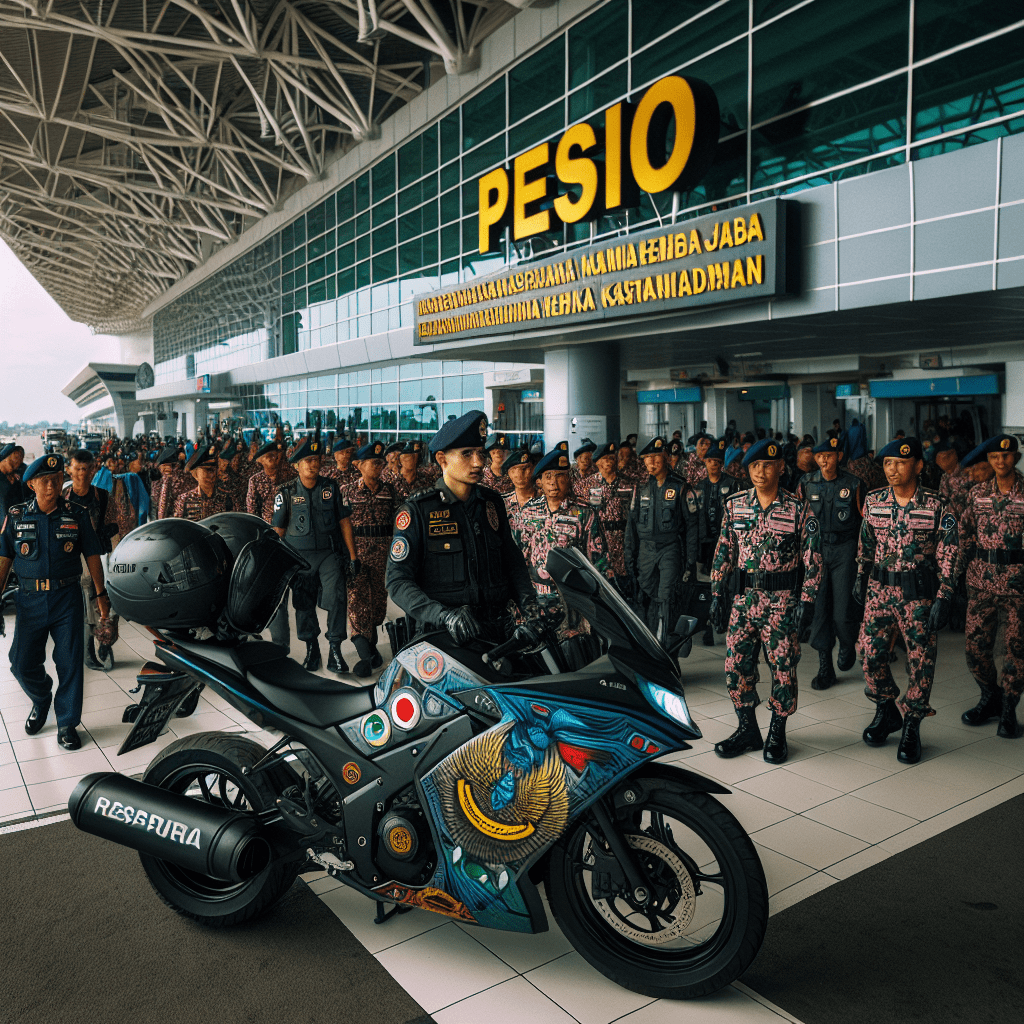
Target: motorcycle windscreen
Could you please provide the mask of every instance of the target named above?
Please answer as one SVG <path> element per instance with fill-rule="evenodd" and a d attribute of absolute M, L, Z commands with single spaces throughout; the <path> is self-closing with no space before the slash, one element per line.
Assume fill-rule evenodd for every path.
<path fill-rule="evenodd" d="M 636 667 L 662 676 L 666 673 L 675 678 L 680 678 L 678 662 L 667 653 L 647 627 L 606 579 L 581 552 L 573 548 L 552 548 L 544 566 L 566 604 L 586 618 L 595 634 L 606 638 L 612 647 L 632 652 L 642 660 Z"/>

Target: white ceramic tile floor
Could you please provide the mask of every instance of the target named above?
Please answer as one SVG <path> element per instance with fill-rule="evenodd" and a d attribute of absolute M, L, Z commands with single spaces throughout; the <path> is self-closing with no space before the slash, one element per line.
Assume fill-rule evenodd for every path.
<path fill-rule="evenodd" d="M 712 744 L 732 732 L 735 722 L 722 680 L 723 647 L 699 648 L 682 664 L 691 710 L 705 738 L 669 760 L 720 781 L 732 792 L 720 798 L 752 836 L 769 880 L 772 913 L 1024 792 L 1024 742 L 997 739 L 994 724 L 974 730 L 959 723 L 959 714 L 975 702 L 977 690 L 964 665 L 962 635 L 942 634 L 933 703 L 940 713 L 923 724 L 924 759 L 918 766 L 901 766 L 895 759 L 896 736 L 882 748 L 865 747 L 859 734 L 872 716 L 857 672 L 846 673 L 830 691 L 805 691 L 788 730 L 792 756 L 784 767 L 767 766 L 757 754 L 726 761 L 714 757 Z M 373 904 L 321 873 L 303 877 L 324 902 L 441 1024 L 485 1020 L 492 1024 L 522 1019 L 524 1013 L 541 1024 L 587 1024 L 727 1021 L 748 1024 L 792 1018 L 738 983 L 711 999 L 677 1004 L 638 996 L 608 982 L 574 952 L 551 920 L 551 931 L 535 937 L 481 930 L 420 911 L 400 915 L 381 926 L 373 925 Z M 130 727 L 120 721 L 138 670 L 153 655 L 149 637 L 123 622 L 114 673 L 86 672 L 82 752 L 60 751 L 52 718 L 37 737 L 27 737 L 22 727 L 29 705 L 6 665 L 9 638 L 0 640 L 0 825 L 61 809 L 80 775 L 107 768 L 138 774 L 177 735 L 209 728 L 243 730 L 266 740 L 247 718 L 207 689 L 193 718 L 176 720 L 156 743 L 118 758 L 116 751 Z M 757 709 L 762 726 L 768 721 L 767 705 Z M 904 670 L 897 664 L 896 679 L 902 686 Z"/>

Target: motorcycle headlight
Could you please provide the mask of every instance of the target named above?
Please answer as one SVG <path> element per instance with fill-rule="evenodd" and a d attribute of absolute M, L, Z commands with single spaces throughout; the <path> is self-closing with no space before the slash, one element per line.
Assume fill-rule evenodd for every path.
<path fill-rule="evenodd" d="M 702 734 L 693 722 L 683 696 L 651 682 L 644 680 L 640 680 L 641 687 L 645 696 L 652 705 L 685 728 L 694 732 L 698 738 Z"/>

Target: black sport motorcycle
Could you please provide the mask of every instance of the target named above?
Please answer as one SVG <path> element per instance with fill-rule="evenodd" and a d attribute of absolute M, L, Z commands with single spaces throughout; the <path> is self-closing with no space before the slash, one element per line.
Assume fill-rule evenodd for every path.
<path fill-rule="evenodd" d="M 154 628 L 156 657 L 138 676 L 146 688 L 123 752 L 154 741 L 177 709 L 205 684 L 260 726 L 282 734 L 269 750 L 245 735 L 208 732 L 179 739 L 159 752 L 140 781 L 109 772 L 85 776 L 69 799 L 71 818 L 80 829 L 135 849 L 155 890 L 173 911 L 210 926 L 242 923 L 268 910 L 312 863 L 378 903 L 378 920 L 414 906 L 477 925 L 533 933 L 549 928 L 537 885 L 543 884 L 554 920 L 582 956 L 608 978 L 633 991 L 656 997 L 687 998 L 709 994 L 735 980 L 754 959 L 765 933 L 769 903 L 764 874 L 753 844 L 735 818 L 711 795 L 729 792 L 716 783 L 665 759 L 702 737 L 687 711 L 678 664 L 585 557 L 571 549 L 555 549 L 546 567 L 563 598 L 608 644 L 608 656 L 581 671 L 565 672 L 554 637 L 520 626 L 506 643 L 455 646 L 444 632 L 423 633 L 404 647 L 374 685 L 358 687 L 305 672 L 280 646 L 224 632 L 198 640 L 193 629 Z M 233 589 L 256 586 L 255 541 L 227 561 Z M 696 631 L 697 619 L 682 619 L 677 643 Z"/>

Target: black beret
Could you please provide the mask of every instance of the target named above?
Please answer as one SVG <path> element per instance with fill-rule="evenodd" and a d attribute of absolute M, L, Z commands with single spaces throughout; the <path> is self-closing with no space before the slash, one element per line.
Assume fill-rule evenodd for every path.
<path fill-rule="evenodd" d="M 708 449 L 704 457 L 705 460 L 709 459 L 723 461 L 724 463 L 725 454 L 727 447 L 724 437 L 717 440 L 712 439 Z"/>
<path fill-rule="evenodd" d="M 536 465 L 534 470 L 535 476 L 539 478 L 544 471 L 551 470 L 569 470 L 568 441 L 561 441 L 548 453 L 544 455 Z"/>
<path fill-rule="evenodd" d="M 322 443 L 319 438 L 314 435 L 307 435 L 289 457 L 289 462 L 293 464 L 303 459 L 322 455 Z"/>
<path fill-rule="evenodd" d="M 877 457 L 880 461 L 886 458 L 900 458 L 923 459 L 923 451 L 920 441 L 915 437 L 893 439 L 879 451 Z"/>
<path fill-rule="evenodd" d="M 345 450 L 354 447 L 354 442 L 347 438 L 341 437 L 335 441 L 331 449 L 332 453 Z"/>
<path fill-rule="evenodd" d="M 216 461 L 217 457 L 217 450 L 214 444 L 198 446 L 186 464 L 186 469 L 191 470 L 207 464 Z"/>
<path fill-rule="evenodd" d="M 404 451 L 407 446 L 405 442 L 397 441 L 399 442 L 393 442 L 385 447 L 385 456 L 396 452 L 400 453 Z"/>
<path fill-rule="evenodd" d="M 668 450 L 670 454 L 677 455 L 681 454 L 683 450 L 683 445 L 681 440 L 674 438 L 668 443 Z"/>
<path fill-rule="evenodd" d="M 532 465 L 531 458 L 529 451 L 525 449 L 518 449 L 510 454 L 503 462 L 501 468 L 501 474 L 506 475 L 509 469 L 519 465 Z"/>
<path fill-rule="evenodd" d="M 966 467 L 986 461 L 989 453 L 1000 453 L 998 452 L 1015 453 L 1019 451 L 1019 442 L 1015 436 L 1008 434 L 998 434 L 981 443 L 964 458 L 962 465 Z"/>
<path fill-rule="evenodd" d="M 177 461 L 178 449 L 175 445 L 167 445 L 159 452 L 154 463 L 158 466 L 165 464 L 173 463 Z"/>
<path fill-rule="evenodd" d="M 505 451 L 511 451 L 511 446 L 505 433 L 496 433 L 489 436 L 483 446 L 486 451 L 498 450 Z"/>
<path fill-rule="evenodd" d="M 588 438 L 583 438 L 580 446 L 573 453 L 573 457 L 574 459 L 587 452 L 595 452 L 597 448 L 597 444 Z"/>
<path fill-rule="evenodd" d="M 841 451 L 841 446 L 837 437 L 827 437 L 821 443 L 812 448 L 814 454 L 820 453 Z"/>
<path fill-rule="evenodd" d="M 666 441 L 663 437 L 659 436 L 652 439 L 639 453 L 641 457 L 654 454 L 667 454 L 668 448 Z"/>
<path fill-rule="evenodd" d="M 356 451 L 355 456 L 355 460 L 383 459 L 385 446 L 382 442 L 378 441 L 365 444 Z"/>
<path fill-rule="evenodd" d="M 595 463 L 602 458 L 609 455 L 616 455 L 620 447 L 618 443 L 614 441 L 609 441 L 595 451 L 593 458 Z"/>
<path fill-rule="evenodd" d="M 431 454 L 455 448 L 481 448 L 487 436 L 487 419 L 482 411 L 473 410 L 454 420 L 449 421 L 434 435 L 428 446 Z"/>

